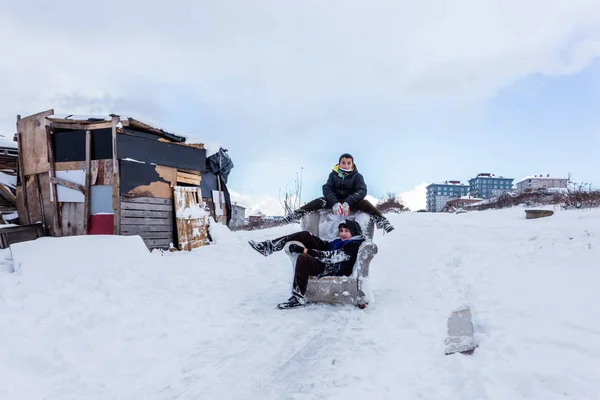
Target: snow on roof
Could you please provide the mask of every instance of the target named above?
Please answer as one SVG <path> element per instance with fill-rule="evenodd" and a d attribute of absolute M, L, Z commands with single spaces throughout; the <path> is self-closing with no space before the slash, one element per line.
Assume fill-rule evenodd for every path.
<path fill-rule="evenodd" d="M 50 120 L 72 120 L 73 122 L 80 121 L 98 122 L 101 121 L 110 121 L 113 119 L 108 115 L 87 115 L 83 114 L 79 115 L 69 114 L 55 114 L 45 117 Z"/>
<path fill-rule="evenodd" d="M 152 120 L 147 118 L 143 121 L 139 119 L 131 117 L 120 117 L 120 122 L 117 127 L 123 128 L 123 124 L 128 125 L 129 119 L 137 121 L 151 128 L 185 138 L 185 144 L 202 144 L 206 151 L 206 157 L 216 154 L 223 146 L 215 142 L 208 142 L 193 135 L 175 133 L 169 130 L 161 128 L 159 124 Z M 61 114 L 54 114 L 45 118 L 51 120 L 72 121 L 73 123 L 78 122 L 108 122 L 112 121 L 112 117 L 109 115 Z"/>
<path fill-rule="evenodd" d="M 13 140 L 13 135 L 0 135 L 0 147 L 7 147 L 15 149 L 19 148 L 17 142 Z"/>
<path fill-rule="evenodd" d="M 512 180 L 515 178 L 510 178 L 502 176 L 489 175 L 481 175 L 481 174 L 476 177 L 471 179 L 471 180 L 482 179 L 497 179 L 508 180 Z"/>
<path fill-rule="evenodd" d="M 443 182 L 435 182 L 430 184 L 429 186 L 435 185 L 452 186 L 470 186 L 467 184 L 460 183 L 460 181 L 445 181 Z M 459 183 L 456 183 L 457 182 Z"/>
<path fill-rule="evenodd" d="M 549 180 L 566 180 L 568 179 L 564 177 L 558 178 L 560 177 L 545 176 L 539 175 L 536 175 L 532 176 L 527 176 L 518 181 L 517 183 L 519 183 L 529 179 Z"/>
<path fill-rule="evenodd" d="M 15 175 L 8 174 L 3 172 L 0 172 L 0 184 L 2 184 L 12 189 L 16 189 L 17 180 L 17 176 Z"/>
<path fill-rule="evenodd" d="M 185 143 L 188 144 L 202 144 L 206 152 L 206 157 L 210 157 L 212 155 L 218 153 L 221 148 L 225 148 L 216 142 L 209 142 L 201 139 L 195 136 L 182 133 L 180 135 L 186 138 Z"/>
<path fill-rule="evenodd" d="M 194 135 L 190 135 L 185 133 L 177 133 L 163 129 L 155 121 L 148 118 L 144 121 L 130 117 L 120 117 L 120 122 L 118 125 L 119 129 L 123 127 L 124 122 L 126 126 L 129 119 L 137 121 L 151 128 L 185 138 L 185 144 L 202 144 L 206 152 L 206 157 L 210 157 L 214 154 L 218 153 L 221 148 L 225 148 L 220 143 L 204 140 Z M 54 114 L 45 118 L 51 120 L 59 120 L 64 121 L 69 120 L 74 122 L 107 122 L 112 121 L 112 117 L 109 115 L 87 115 L 83 114 L 79 115 L 69 114 Z M 16 143 L 14 145 L 16 148 Z"/>

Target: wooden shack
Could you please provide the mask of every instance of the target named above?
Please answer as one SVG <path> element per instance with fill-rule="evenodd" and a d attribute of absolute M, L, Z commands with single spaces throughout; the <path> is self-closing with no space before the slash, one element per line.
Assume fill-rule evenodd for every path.
<path fill-rule="evenodd" d="M 202 174 L 208 173 L 206 152 L 202 144 L 185 143 L 186 138 L 151 126 L 133 118 L 123 118 L 118 115 L 92 116 L 55 115 L 52 109 L 23 118 L 17 117 L 17 138 L 19 154 L 19 183 L 17 187 L 17 206 L 21 225 L 41 222 L 48 236 L 63 236 L 97 234 L 140 235 L 150 249 L 167 249 L 171 245 L 180 250 L 189 250 L 209 243 L 208 216 L 216 210 L 214 203 L 206 201 L 212 197 L 212 193 L 202 194 L 201 189 Z"/>

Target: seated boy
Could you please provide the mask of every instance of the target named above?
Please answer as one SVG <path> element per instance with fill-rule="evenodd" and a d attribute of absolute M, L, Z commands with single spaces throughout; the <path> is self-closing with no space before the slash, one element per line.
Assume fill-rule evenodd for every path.
<path fill-rule="evenodd" d="M 298 209 L 294 211 L 284 218 L 288 222 L 297 222 L 304 214 L 326 208 L 331 208 L 336 215 L 348 215 L 351 208 L 365 212 L 372 215 L 375 220 L 377 228 L 382 229 L 386 232 L 391 232 L 394 228 L 390 223 L 372 203 L 365 199 L 367 192 L 367 186 L 362 175 L 358 171 L 355 164 L 352 155 L 346 153 L 341 155 L 337 165 L 335 165 L 330 173 L 327 182 L 322 186 L 323 196 L 313 200 Z"/>
<path fill-rule="evenodd" d="M 304 306 L 307 302 L 305 297 L 309 276 L 351 276 L 357 257 L 359 248 L 365 238 L 362 234 L 362 230 L 359 224 L 352 220 L 346 220 L 338 226 L 340 237 L 330 242 L 325 241 L 307 231 L 303 231 L 284 236 L 271 240 L 260 242 L 249 241 L 250 245 L 260 253 L 266 256 L 283 249 L 286 243 L 290 241 L 300 241 L 305 247 L 293 244 L 288 247 L 290 252 L 299 254 L 295 267 L 292 295 L 286 302 L 278 304 L 279 308 L 284 309 Z"/>

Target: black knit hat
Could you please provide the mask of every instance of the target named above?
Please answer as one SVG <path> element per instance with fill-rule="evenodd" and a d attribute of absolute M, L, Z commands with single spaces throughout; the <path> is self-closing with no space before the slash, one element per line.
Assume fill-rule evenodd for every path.
<path fill-rule="evenodd" d="M 343 227 L 347 228 L 350 232 L 351 232 L 352 236 L 357 236 L 362 234 L 362 230 L 361 227 L 356 221 L 348 219 L 338 225 L 338 230 Z"/>
<path fill-rule="evenodd" d="M 343 158 L 350 158 L 354 164 L 354 160 L 352 155 L 348 153 L 345 153 L 343 154 L 339 157 L 338 163 L 342 161 L 340 160 Z"/>

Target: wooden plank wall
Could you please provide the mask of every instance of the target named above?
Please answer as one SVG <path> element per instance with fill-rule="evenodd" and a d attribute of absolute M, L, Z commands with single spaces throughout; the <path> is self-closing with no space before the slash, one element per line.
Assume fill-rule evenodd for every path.
<path fill-rule="evenodd" d="M 175 243 L 174 238 L 174 212 L 173 199 L 146 197 L 128 197 L 122 196 L 120 206 L 121 211 L 120 222 L 122 235 L 140 235 L 149 249 L 159 248 L 168 250 L 170 243 Z"/>
<path fill-rule="evenodd" d="M 85 203 L 81 202 L 63 202 L 61 210 L 61 224 L 63 236 L 83 235 L 85 232 L 84 217 L 85 213 Z"/>

